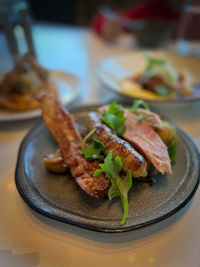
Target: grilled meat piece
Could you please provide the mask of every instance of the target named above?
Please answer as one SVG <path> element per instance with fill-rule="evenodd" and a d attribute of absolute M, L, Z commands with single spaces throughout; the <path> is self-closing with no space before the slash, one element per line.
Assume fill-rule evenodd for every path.
<path fill-rule="evenodd" d="M 138 108 L 137 110 L 137 114 L 141 114 L 145 119 L 145 122 L 149 124 L 149 125 L 155 129 L 163 128 L 162 127 L 162 122 L 159 115 L 153 112 L 142 108 Z"/>
<path fill-rule="evenodd" d="M 125 112 L 125 117 L 129 118 L 133 120 L 137 123 L 137 132 L 147 139 L 145 140 L 137 135 L 134 123 L 130 120 L 126 120 L 125 124 L 126 126 L 126 130 L 123 136 L 125 140 L 126 140 L 131 144 L 149 160 L 157 170 L 163 174 L 166 173 L 172 173 L 170 160 L 167 148 L 167 146 L 165 145 L 160 137 L 149 124 L 144 121 L 139 123 L 138 121 L 138 117 L 134 114 L 130 113 L 127 109 Z M 146 141 L 147 140 L 151 141 L 150 142 Z"/>
<path fill-rule="evenodd" d="M 66 172 L 66 171 L 68 168 L 64 162 L 63 155 L 62 157 L 62 153 L 59 148 L 54 153 L 48 154 L 43 157 L 43 163 L 46 169 L 52 172 L 57 173 L 61 173 Z M 81 137 L 84 138 L 86 134 L 85 129 L 82 128 L 77 119 L 76 121 L 75 119 L 74 124 Z"/>
<path fill-rule="evenodd" d="M 120 156 L 122 160 L 123 164 L 123 168 L 126 170 L 130 170 L 133 175 L 134 178 L 143 177 L 147 176 L 147 163 L 144 159 L 129 143 L 115 135 L 116 134 L 112 133 L 111 129 L 101 122 L 100 116 L 96 113 L 92 112 L 88 114 L 88 126 L 90 130 L 96 128 L 96 130 L 94 134 L 95 138 L 102 142 L 105 145 L 106 149 L 106 153 L 108 153 L 111 149 L 113 156 L 113 157 L 118 156 Z"/>
<path fill-rule="evenodd" d="M 85 159 L 81 149 L 82 138 L 76 128 L 74 120 L 72 116 L 68 112 L 63 110 L 58 102 L 55 97 L 48 94 L 44 94 L 41 98 L 40 101 L 43 117 L 46 124 L 49 129 L 57 142 L 62 153 L 64 159 L 64 163 L 70 168 L 72 176 L 73 176 L 80 187 L 88 194 L 93 197 L 97 198 L 105 196 L 110 183 L 108 179 L 102 174 L 95 177 L 93 177 L 94 170 L 99 169 L 98 161 L 90 162 L 89 160 Z"/>

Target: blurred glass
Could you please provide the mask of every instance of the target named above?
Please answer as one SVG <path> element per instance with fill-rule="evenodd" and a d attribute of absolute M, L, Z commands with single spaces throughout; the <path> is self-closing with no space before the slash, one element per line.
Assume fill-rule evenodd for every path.
<path fill-rule="evenodd" d="M 200 4 L 198 5 L 187 5 L 184 7 L 178 31 L 178 37 L 175 48 L 176 52 L 182 54 L 186 54 L 200 57 Z"/>
<path fill-rule="evenodd" d="M 0 21 L 1 27 L 5 35 L 10 52 L 15 63 L 21 55 L 29 51 L 32 55 L 35 55 L 34 47 L 33 42 L 31 30 L 31 21 L 30 17 L 28 3 L 24 0 L 0 0 Z"/>

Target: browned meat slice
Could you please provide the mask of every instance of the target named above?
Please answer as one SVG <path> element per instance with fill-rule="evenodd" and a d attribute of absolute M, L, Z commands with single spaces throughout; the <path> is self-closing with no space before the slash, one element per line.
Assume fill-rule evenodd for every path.
<path fill-rule="evenodd" d="M 140 123 L 139 124 L 137 116 L 133 114 L 126 110 L 125 113 L 125 117 L 129 118 L 137 122 L 137 133 L 136 131 L 134 123 L 130 120 L 125 121 L 126 129 L 126 130 L 123 136 L 125 140 L 126 140 L 131 144 L 149 160 L 157 170 L 163 174 L 166 173 L 172 173 L 170 159 L 168 153 L 167 147 L 159 136 L 149 124 L 144 121 Z M 145 138 L 143 138 L 137 134 L 138 133 L 144 137 Z"/>
<path fill-rule="evenodd" d="M 155 129 L 163 128 L 162 127 L 162 122 L 159 115 L 153 112 L 142 108 L 138 108 L 137 110 L 137 114 L 141 114 L 145 119 L 145 123 L 146 122 L 152 127 Z"/>
<path fill-rule="evenodd" d="M 101 122 L 100 116 L 96 113 L 92 112 L 88 114 L 88 126 L 90 130 L 96 128 L 95 135 L 95 137 L 105 145 L 106 149 L 106 153 L 107 153 L 111 150 L 114 157 L 119 155 L 122 160 L 123 164 L 123 168 L 126 170 L 130 170 L 133 175 L 134 178 L 141 177 L 146 177 L 147 175 L 147 163 L 144 159 L 129 143 L 112 133 L 111 129 Z"/>
<path fill-rule="evenodd" d="M 102 197 L 107 194 L 107 190 L 109 186 L 109 180 L 105 178 L 104 174 L 93 177 L 94 171 L 99 168 L 98 162 L 91 162 L 85 159 L 81 149 L 82 138 L 76 128 L 73 117 L 67 112 L 62 109 L 58 101 L 53 96 L 46 94 L 41 97 L 40 101 L 43 117 L 46 124 L 49 129 L 57 142 L 59 146 L 63 156 L 65 164 L 70 168 L 72 175 L 81 188 L 88 194 L 93 197 L 97 198 Z"/>

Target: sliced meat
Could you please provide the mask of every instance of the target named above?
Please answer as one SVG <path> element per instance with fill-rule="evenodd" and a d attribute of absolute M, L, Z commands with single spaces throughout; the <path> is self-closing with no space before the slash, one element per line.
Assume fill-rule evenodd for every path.
<path fill-rule="evenodd" d="M 67 112 L 62 109 L 59 103 L 55 98 L 55 97 L 48 94 L 45 94 L 41 97 L 40 102 L 43 116 L 45 123 L 51 132 L 57 142 L 62 153 L 64 159 L 64 163 L 70 168 L 72 176 L 73 176 L 80 187 L 88 194 L 93 197 L 99 198 L 105 196 L 110 183 L 108 179 L 102 174 L 95 177 L 93 177 L 94 170 L 99 169 L 98 162 L 91 162 L 85 159 L 81 149 L 82 138 L 76 128 L 73 117 Z"/>
<path fill-rule="evenodd" d="M 141 114 L 145 119 L 145 123 L 146 122 L 152 127 L 155 129 L 163 128 L 162 127 L 162 122 L 159 115 L 153 112 L 142 108 L 138 108 L 137 110 L 137 114 Z"/>
<path fill-rule="evenodd" d="M 159 136 L 149 124 L 144 121 L 140 123 L 138 121 L 138 117 L 134 114 L 133 114 L 126 110 L 125 113 L 125 117 L 126 117 L 133 120 L 137 122 L 137 133 L 134 124 L 131 120 L 127 120 L 125 123 L 126 127 L 126 130 L 123 136 L 125 140 L 126 140 L 131 144 L 149 160 L 157 170 L 163 174 L 166 173 L 172 173 L 171 166 L 170 158 L 169 157 L 167 147 Z M 143 138 L 137 134 L 138 133 L 143 136 L 145 138 Z"/>
<path fill-rule="evenodd" d="M 145 116 L 145 121 L 152 127 L 156 129 L 158 129 L 162 128 L 162 122 L 159 115 L 153 112 L 142 108 L 138 108 L 137 110 L 137 114 L 141 114 L 144 118 Z M 106 106 L 101 107 L 98 109 L 101 114 L 104 110 L 108 110 L 109 109 L 109 105 L 104 105 Z M 123 109 L 126 110 L 128 111 L 128 109 Z"/>
<path fill-rule="evenodd" d="M 111 150 L 114 157 L 119 155 L 122 160 L 123 164 L 123 168 L 126 170 L 130 170 L 133 175 L 134 178 L 142 177 L 146 177 L 147 175 L 147 162 L 129 143 L 112 133 L 111 129 L 101 122 L 100 116 L 96 113 L 92 112 L 88 114 L 88 126 L 90 130 L 96 128 L 96 130 L 94 134 L 95 138 L 96 138 L 104 144 L 106 148 L 106 153 L 107 153 Z"/>

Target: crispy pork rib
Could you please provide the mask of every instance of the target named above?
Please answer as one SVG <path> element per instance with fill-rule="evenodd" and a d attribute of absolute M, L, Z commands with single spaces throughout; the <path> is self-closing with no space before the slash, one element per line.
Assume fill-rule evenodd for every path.
<path fill-rule="evenodd" d="M 156 169 L 163 174 L 166 173 L 172 173 L 170 160 L 167 148 L 167 146 L 165 145 L 160 137 L 148 123 L 144 121 L 139 123 L 138 121 L 138 117 L 134 114 L 130 113 L 127 109 L 125 112 L 125 117 L 126 117 L 133 120 L 137 123 L 137 130 L 139 134 L 146 138 L 146 140 L 145 140 L 139 136 L 136 132 L 135 126 L 133 122 L 130 120 L 126 120 L 125 124 L 126 126 L 126 130 L 123 136 L 125 140 L 126 140 L 131 144 L 151 162 Z M 150 142 L 146 141 L 149 140 Z"/>
<path fill-rule="evenodd" d="M 40 102 L 43 116 L 45 123 L 51 132 L 58 144 L 63 156 L 65 164 L 70 168 L 72 176 L 73 176 L 80 187 L 88 194 L 93 197 L 99 198 L 104 196 L 107 194 L 107 190 L 109 186 L 109 181 L 103 174 L 93 177 L 94 170 L 99 169 L 98 162 L 90 162 L 89 160 L 85 159 L 81 149 L 82 138 L 77 130 L 73 117 L 66 111 L 63 110 L 58 102 L 55 97 L 48 94 L 44 94 L 40 99 Z"/>
<path fill-rule="evenodd" d="M 95 138 L 102 142 L 105 145 L 106 149 L 106 153 L 107 153 L 111 150 L 114 157 L 116 156 L 120 156 L 122 160 L 123 164 L 123 168 L 126 170 L 130 170 L 133 175 L 134 178 L 142 177 L 146 177 L 147 175 L 147 163 L 145 159 L 127 142 L 123 140 L 117 136 L 113 133 L 112 133 L 111 129 L 101 122 L 100 116 L 96 113 L 92 112 L 88 114 L 88 126 L 90 130 L 96 128 L 96 130 L 94 134 Z"/>

